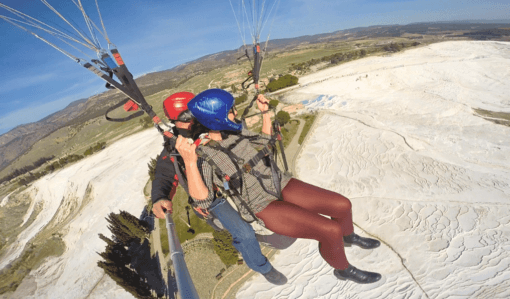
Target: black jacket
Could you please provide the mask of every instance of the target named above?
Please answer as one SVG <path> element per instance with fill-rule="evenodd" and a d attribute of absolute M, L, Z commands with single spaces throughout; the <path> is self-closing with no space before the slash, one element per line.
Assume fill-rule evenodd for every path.
<path fill-rule="evenodd" d="M 157 161 L 155 171 L 155 178 L 152 183 L 151 198 L 152 202 L 155 203 L 162 199 L 167 199 L 171 200 L 175 194 L 177 186 L 179 183 L 173 160 L 177 159 L 182 176 L 185 177 L 184 168 L 184 162 L 180 156 L 172 156 L 172 154 L 177 154 L 177 150 L 175 148 L 175 144 L 169 139 L 165 138 L 164 148 L 161 153 Z"/>

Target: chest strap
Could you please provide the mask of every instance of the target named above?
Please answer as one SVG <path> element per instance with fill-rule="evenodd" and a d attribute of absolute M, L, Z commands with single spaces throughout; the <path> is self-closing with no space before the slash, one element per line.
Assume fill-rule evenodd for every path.
<path fill-rule="evenodd" d="M 233 202 L 236 204 L 239 211 L 244 210 L 250 215 L 251 219 L 247 219 L 244 217 L 242 217 L 245 221 L 250 223 L 258 220 L 255 214 L 248 205 L 247 203 L 241 200 L 242 196 L 240 192 L 235 188 L 230 188 L 229 182 L 231 181 L 231 178 L 221 170 L 209 155 L 207 155 L 200 147 L 196 149 L 198 156 L 202 158 L 206 162 L 210 165 L 213 171 L 219 178 L 223 182 L 223 186 L 215 186 L 223 193 L 224 193 L 233 199 L 238 198 Z M 240 185 L 242 191 L 242 181 L 240 178 Z M 242 216 L 244 215 L 241 212 L 240 214 Z"/>
<path fill-rule="evenodd" d="M 280 182 L 281 178 L 278 174 L 276 163 L 274 161 L 272 155 L 274 148 L 275 138 L 272 138 L 259 152 L 246 163 L 235 155 L 229 150 L 223 147 L 217 142 L 209 141 L 209 146 L 226 154 L 234 163 L 237 170 L 235 174 L 223 183 L 226 184 L 231 179 L 239 179 L 241 184 L 241 193 L 242 191 L 242 182 L 243 172 L 252 174 L 258 181 L 265 192 L 280 199 L 281 199 L 281 187 Z M 264 158 L 269 159 L 272 175 L 264 175 L 253 169 Z M 276 192 L 269 190 L 262 180 L 264 179 L 272 179 L 274 186 Z M 238 165 L 242 163 L 245 163 L 240 167 Z M 208 159 L 214 163 L 211 158 Z"/>

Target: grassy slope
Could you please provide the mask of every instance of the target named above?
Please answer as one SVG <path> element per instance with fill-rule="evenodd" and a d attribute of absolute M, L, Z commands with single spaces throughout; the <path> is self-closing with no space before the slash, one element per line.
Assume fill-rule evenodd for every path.
<path fill-rule="evenodd" d="M 510 127 L 510 113 L 501 112 L 497 112 L 480 109 L 474 109 L 477 115 L 481 116 L 485 119 L 489 121 L 493 122 L 497 124 L 508 126 Z"/>

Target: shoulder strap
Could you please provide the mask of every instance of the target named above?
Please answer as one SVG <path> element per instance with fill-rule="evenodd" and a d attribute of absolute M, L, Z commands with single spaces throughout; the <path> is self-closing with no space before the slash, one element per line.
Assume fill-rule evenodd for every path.
<path fill-rule="evenodd" d="M 250 223 L 258 220 L 255 214 L 248 205 L 248 204 L 241 199 L 241 194 L 234 188 L 230 188 L 229 183 L 231 179 L 229 176 L 222 172 L 222 171 L 217 165 L 212 158 L 207 155 L 199 146 L 196 151 L 199 156 L 210 165 L 214 172 L 219 178 L 223 182 L 223 186 L 215 186 L 223 193 L 224 193 L 233 199 L 239 211 L 244 210 L 252 219 L 246 219 L 245 214 L 241 213 L 240 214 L 245 221 Z M 242 183 L 241 185 L 241 191 L 242 189 Z M 240 180 L 242 182 L 241 177 Z"/>
<path fill-rule="evenodd" d="M 173 153 L 175 154 L 169 154 L 174 157 L 175 157 L 173 160 L 173 164 L 180 184 L 188 195 L 189 195 L 189 190 L 187 184 L 187 180 L 185 180 L 180 170 L 177 159 L 178 155 L 178 154 Z"/>
<path fill-rule="evenodd" d="M 242 181 L 243 172 L 253 174 L 265 192 L 271 195 L 281 199 L 281 192 L 280 177 L 278 174 L 277 167 L 271 155 L 272 151 L 275 147 L 274 144 L 277 137 L 272 137 L 264 148 L 260 151 L 246 163 L 234 155 L 230 150 L 223 147 L 217 142 L 212 141 L 208 142 L 210 146 L 215 149 L 221 151 L 229 156 L 236 168 L 236 173 L 230 178 L 223 173 L 220 174 L 220 179 L 225 177 L 229 179 L 222 179 L 226 189 L 228 186 L 228 182 L 231 179 L 240 179 L 241 191 L 242 193 L 242 187 L 243 179 Z M 272 175 L 270 176 L 264 175 L 252 169 L 265 157 L 269 158 Z M 263 183 L 262 179 L 271 179 L 272 179 L 276 193 L 268 189 Z M 209 157 L 205 159 L 212 167 L 217 169 L 221 172 L 212 159 Z M 242 163 L 245 163 L 240 167 L 238 165 Z"/>

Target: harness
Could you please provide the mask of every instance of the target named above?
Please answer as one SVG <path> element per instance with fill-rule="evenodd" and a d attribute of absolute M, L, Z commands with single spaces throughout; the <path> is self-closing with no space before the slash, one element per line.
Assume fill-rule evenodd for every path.
<path fill-rule="evenodd" d="M 214 174 L 223 182 L 220 186 L 215 185 L 218 190 L 216 194 L 222 196 L 224 194 L 230 197 L 236 205 L 241 216 L 246 222 L 250 223 L 258 220 L 253 211 L 242 198 L 243 183 L 246 174 L 250 173 L 257 179 L 260 185 L 265 192 L 280 199 L 281 199 L 281 187 L 280 183 L 281 177 L 278 173 L 278 169 L 273 157 L 276 148 L 275 145 L 277 138 L 274 134 L 267 144 L 254 156 L 250 160 L 245 161 L 234 154 L 232 150 L 237 144 L 237 142 L 228 147 L 224 147 L 214 140 L 209 141 L 207 145 L 214 149 L 219 151 L 227 155 L 233 163 L 236 168 L 236 172 L 231 176 L 227 175 L 207 153 L 203 150 L 203 146 L 198 146 L 196 150 L 197 154 L 202 160 L 210 165 Z M 271 175 L 264 175 L 254 169 L 257 164 L 262 161 L 271 168 Z M 262 179 L 272 179 L 273 184 L 276 192 L 271 191 L 264 183 Z M 241 139 L 247 139 L 251 141 L 260 137 L 257 136 L 251 136 L 241 135 Z M 239 191 L 231 186 L 231 183 L 237 179 L 239 183 Z M 196 144 L 200 144 L 202 139 L 198 139 Z"/>

